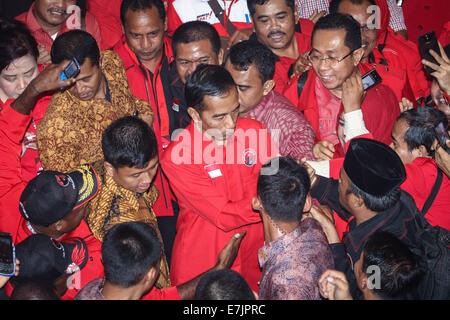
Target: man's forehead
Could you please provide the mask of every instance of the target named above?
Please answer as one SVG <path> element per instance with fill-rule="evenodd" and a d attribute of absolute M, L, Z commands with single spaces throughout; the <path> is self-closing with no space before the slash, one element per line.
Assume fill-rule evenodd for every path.
<path fill-rule="evenodd" d="M 117 171 L 122 174 L 127 175 L 132 175 L 138 173 L 144 172 L 153 167 L 159 164 L 159 158 L 160 157 L 156 156 L 150 160 L 144 167 L 132 166 L 134 167 L 123 166 L 125 167 L 119 167 Z"/>
<path fill-rule="evenodd" d="M 248 65 L 245 69 L 243 69 L 239 68 L 232 64 L 230 60 L 229 59 L 225 65 L 225 69 L 229 71 L 233 78 L 236 84 L 236 85 L 249 84 L 250 82 L 257 81 L 255 80 L 261 81 L 261 77 L 260 77 L 258 68 L 253 64 Z"/>
<path fill-rule="evenodd" d="M 287 5 L 285 0 L 269 0 L 269 1 L 261 5 L 257 4 L 255 6 L 255 15 L 264 14 L 273 14 L 273 15 L 277 14 L 281 11 L 289 11 L 292 9 Z"/>
<path fill-rule="evenodd" d="M 349 0 L 343 0 L 339 6 L 338 11 L 339 13 L 348 14 L 352 15 L 354 19 L 358 21 L 361 25 L 366 25 L 367 21 L 367 20 L 373 13 L 373 11 L 368 10 L 368 8 L 371 4 L 367 1 L 365 1 L 360 4 L 355 4 L 353 3 Z"/>
<path fill-rule="evenodd" d="M 161 18 L 157 9 L 154 5 L 150 10 L 149 8 L 143 9 L 133 10 L 129 8 L 125 15 L 125 27 L 133 27 L 145 25 L 151 25 L 155 27 L 164 25 L 164 20 Z"/>
<path fill-rule="evenodd" d="M 209 39 L 201 39 L 201 40 L 189 42 L 190 43 L 178 43 L 176 47 L 176 52 L 177 58 L 188 59 L 201 57 L 202 56 L 217 57 L 216 53 L 214 52 L 213 47 Z"/>
<path fill-rule="evenodd" d="M 215 96 L 209 95 L 205 95 L 203 99 L 203 103 L 208 111 L 213 114 L 217 114 L 228 113 L 234 110 L 239 103 L 237 90 L 234 85 L 221 95 Z"/>
<path fill-rule="evenodd" d="M 327 29 L 325 30 L 317 30 L 314 34 L 312 40 L 312 49 L 319 51 L 337 51 L 346 47 L 345 42 L 346 31 L 343 29 Z"/>

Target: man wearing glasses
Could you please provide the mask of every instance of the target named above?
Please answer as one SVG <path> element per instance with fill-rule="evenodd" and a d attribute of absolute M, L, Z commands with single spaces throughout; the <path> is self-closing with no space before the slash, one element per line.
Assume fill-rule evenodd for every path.
<path fill-rule="evenodd" d="M 312 34 L 312 48 L 308 56 L 309 62 L 313 70 L 308 71 L 307 79 L 301 90 L 295 81 L 285 93 L 291 101 L 295 101 L 297 106 L 304 114 L 316 131 L 316 143 L 313 149 L 313 153 L 317 160 L 328 160 L 338 156 L 343 156 L 343 149 L 339 141 L 337 130 L 339 116 L 343 109 L 342 104 L 354 106 L 355 110 L 360 106 L 363 118 L 369 131 L 373 133 L 375 139 L 387 144 L 391 142 L 390 132 L 400 109 L 395 95 L 391 89 L 381 84 L 375 86 L 365 91 L 362 84 L 361 75 L 369 71 L 369 67 L 359 64 L 365 51 L 362 47 L 360 25 L 349 15 L 334 13 L 326 16 L 318 20 Z M 351 115 L 346 114 L 345 121 L 352 121 Z"/>

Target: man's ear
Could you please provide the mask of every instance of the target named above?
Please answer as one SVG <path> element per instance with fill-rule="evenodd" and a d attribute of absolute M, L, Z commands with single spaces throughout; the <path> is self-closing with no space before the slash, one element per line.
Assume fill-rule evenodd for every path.
<path fill-rule="evenodd" d="M 224 56 L 224 52 L 223 48 L 220 48 L 218 56 L 218 59 L 219 65 L 222 65 Z"/>
<path fill-rule="evenodd" d="M 300 23 L 299 22 L 299 11 L 297 7 L 297 5 L 295 5 L 294 14 L 294 24 Z"/>
<path fill-rule="evenodd" d="M 53 227 L 56 231 L 60 232 L 64 228 L 65 224 L 64 220 L 62 219 L 60 220 L 59 220 L 52 224 L 51 227 Z"/>
<path fill-rule="evenodd" d="M 363 48 L 359 48 L 354 51 L 352 56 L 353 58 L 354 65 L 357 66 L 360 62 L 364 54 L 364 50 Z"/>
<path fill-rule="evenodd" d="M 167 32 L 168 26 L 168 19 L 166 16 L 164 23 L 164 32 Z"/>
<path fill-rule="evenodd" d="M 115 173 L 115 169 L 112 164 L 106 161 L 104 161 L 104 165 L 105 171 L 110 177 L 114 177 Z"/>
<path fill-rule="evenodd" d="M 365 206 L 364 200 L 363 200 L 361 196 L 357 196 L 354 194 L 350 195 L 352 196 L 352 203 L 355 208 L 360 208 L 364 206 Z"/>
<path fill-rule="evenodd" d="M 193 121 L 199 123 L 197 122 L 201 122 L 201 118 L 199 113 L 198 112 L 198 111 L 191 107 L 188 107 L 187 111 L 190 116 L 193 120 Z"/>
<path fill-rule="evenodd" d="M 270 79 L 265 82 L 263 86 L 263 94 L 265 97 L 268 93 L 272 91 L 272 90 L 275 86 L 275 81 L 272 79 Z"/>
<path fill-rule="evenodd" d="M 415 157 L 425 157 L 429 156 L 429 154 L 425 146 L 424 145 L 420 145 L 419 147 L 414 149 L 412 152 Z"/>
<path fill-rule="evenodd" d="M 253 210 L 257 211 L 261 211 L 262 207 L 263 209 L 262 203 L 259 197 L 253 197 L 252 200 L 252 206 Z"/>
<path fill-rule="evenodd" d="M 303 209 L 303 212 L 309 212 L 311 210 L 312 204 L 312 199 L 309 193 L 308 194 L 306 197 L 305 202 Z"/>
<path fill-rule="evenodd" d="M 158 276 L 158 271 L 159 262 L 156 267 L 152 267 L 147 273 L 144 278 L 146 281 L 154 283 L 156 280 Z"/>

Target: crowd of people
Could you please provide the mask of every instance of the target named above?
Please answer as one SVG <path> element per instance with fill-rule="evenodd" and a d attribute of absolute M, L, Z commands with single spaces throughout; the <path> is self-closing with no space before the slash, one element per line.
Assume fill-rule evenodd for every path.
<path fill-rule="evenodd" d="M 86 0 L 36 0 L 27 2 L 25 12 L 0 12 L 0 232 L 10 233 L 15 249 L 15 275 L 0 275 L 0 299 L 17 300 L 297 300 L 450 299 L 450 30 L 450 16 L 435 31 L 437 45 L 424 60 L 408 26 L 410 19 L 396 0 Z M 376 70 L 379 80 L 365 87 L 363 76 Z"/>

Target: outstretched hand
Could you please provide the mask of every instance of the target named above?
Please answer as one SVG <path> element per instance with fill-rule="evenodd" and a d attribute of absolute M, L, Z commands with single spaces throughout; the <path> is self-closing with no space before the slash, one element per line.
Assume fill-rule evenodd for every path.
<path fill-rule="evenodd" d="M 242 239 L 246 236 L 247 231 L 243 231 L 233 235 L 230 240 L 220 253 L 216 265 L 217 269 L 227 269 L 231 267 L 236 257 L 239 250 Z"/>

